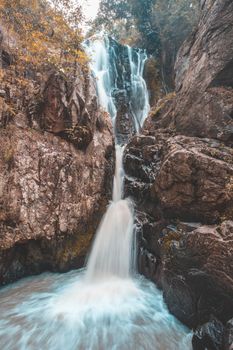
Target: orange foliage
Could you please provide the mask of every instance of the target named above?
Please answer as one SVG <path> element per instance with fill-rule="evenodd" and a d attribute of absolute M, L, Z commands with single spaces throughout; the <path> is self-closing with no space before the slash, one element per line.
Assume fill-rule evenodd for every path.
<path fill-rule="evenodd" d="M 76 6 L 72 6 L 72 1 L 64 0 L 8 0 L 0 0 L 0 20 L 7 29 L 9 36 L 17 36 L 17 46 L 10 49 L 15 51 L 17 59 L 17 67 L 19 68 L 21 63 L 22 70 L 26 64 L 32 64 L 37 67 L 46 64 L 54 65 L 59 69 L 68 71 L 75 69 L 77 63 L 85 66 L 87 62 L 87 58 L 80 45 L 82 40 L 80 25 L 82 18 L 80 7 Z"/>

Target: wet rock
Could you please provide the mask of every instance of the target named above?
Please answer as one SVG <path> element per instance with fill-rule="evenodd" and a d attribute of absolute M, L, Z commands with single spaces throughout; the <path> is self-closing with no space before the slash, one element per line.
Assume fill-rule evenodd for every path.
<path fill-rule="evenodd" d="M 170 234 L 162 243 L 163 279 L 163 284 L 164 296 L 169 308 L 176 314 L 179 319 L 190 326 L 196 326 L 201 323 L 208 321 L 211 314 L 216 315 L 222 322 L 226 322 L 233 314 L 233 286 L 232 282 L 233 260 L 232 256 L 233 248 L 232 243 L 233 225 L 233 221 L 225 221 L 219 226 L 203 226 L 189 233 L 183 232 L 176 237 Z M 190 308 L 191 312 L 180 315 L 180 311 L 184 308 Z M 181 281 L 179 286 L 175 283 L 175 287 L 170 288 L 177 279 Z M 186 303 L 181 301 L 186 295 Z M 182 298 L 178 296 L 182 293 Z"/>
<path fill-rule="evenodd" d="M 119 143 L 123 144 L 127 143 L 128 139 L 133 135 L 135 134 L 135 126 L 133 122 L 133 117 L 131 112 L 130 111 L 129 102 L 129 98 L 125 95 L 124 91 L 120 99 L 118 95 L 117 104 L 117 112 L 116 119 L 115 123 L 116 137 Z"/>
<path fill-rule="evenodd" d="M 110 79 L 112 82 L 112 88 L 109 87 L 109 92 L 113 100 L 117 112 L 115 118 L 115 132 L 118 143 L 125 144 L 129 139 L 133 135 L 141 128 L 141 120 L 144 116 L 142 111 L 148 106 L 146 84 L 143 78 L 143 71 L 146 55 L 141 49 L 131 48 L 129 46 L 120 44 L 112 38 L 109 37 L 105 39 L 109 57 L 110 75 Z"/>
<path fill-rule="evenodd" d="M 139 272 L 143 274 L 150 279 L 159 284 L 160 280 L 161 252 L 160 242 L 159 242 L 164 226 L 164 222 L 154 222 L 152 218 L 147 214 L 136 211 L 136 227 L 137 241 L 139 246 L 138 255 L 138 268 Z"/>
<path fill-rule="evenodd" d="M 164 135 L 157 139 L 153 136 L 140 135 L 133 137 L 127 145 L 124 155 L 125 183 L 125 196 L 132 196 L 137 203 L 139 210 L 143 211 L 151 215 L 156 219 L 158 216 L 157 208 L 159 210 L 156 200 L 151 196 L 152 192 L 151 190 L 160 167 L 161 160 L 160 155 L 164 137 Z"/>
<path fill-rule="evenodd" d="M 227 322 L 224 333 L 224 350 L 232 350 L 233 348 L 233 319 L 232 319 Z"/>
<path fill-rule="evenodd" d="M 196 350 L 220 350 L 222 349 L 223 341 L 223 335 L 224 327 L 222 323 L 216 319 L 213 319 L 207 323 L 197 328 L 194 334 L 192 341 L 193 349 Z"/>

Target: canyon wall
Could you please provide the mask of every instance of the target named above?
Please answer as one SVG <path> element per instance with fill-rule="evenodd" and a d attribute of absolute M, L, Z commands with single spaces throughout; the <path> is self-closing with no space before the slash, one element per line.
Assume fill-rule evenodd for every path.
<path fill-rule="evenodd" d="M 135 136 L 131 139 L 125 151 L 124 162 L 126 174 L 125 191 L 136 201 L 137 215 L 137 229 L 139 240 L 139 270 L 154 281 L 163 291 L 164 298 L 171 312 L 177 316 L 181 321 L 191 327 L 197 327 L 207 322 L 206 329 L 201 329 L 193 340 L 196 350 L 201 348 L 199 342 L 209 337 L 208 330 L 220 330 L 216 342 L 223 342 L 223 326 L 233 315 L 233 244 L 233 185 L 233 153 L 232 149 L 233 121 L 232 59 L 233 55 L 233 4 L 231 0 L 202 1 L 202 12 L 198 27 L 180 49 L 175 65 L 176 79 L 176 92 L 165 96 L 152 110 L 141 135 Z M 218 318 L 218 323 L 212 320 L 213 315 Z"/>

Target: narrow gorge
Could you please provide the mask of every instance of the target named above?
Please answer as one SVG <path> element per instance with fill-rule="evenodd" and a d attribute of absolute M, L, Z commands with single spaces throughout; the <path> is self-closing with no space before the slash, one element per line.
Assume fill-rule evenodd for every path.
<path fill-rule="evenodd" d="M 46 32 L 46 54 L 53 58 L 38 68 L 32 60 L 22 58 L 26 68 L 22 75 L 20 45 L 25 56 L 26 45 L 13 30 L 8 30 L 6 19 L 0 19 L 0 56 L 1 66 L 0 113 L 0 350 L 17 350 L 233 350 L 233 121 L 233 0 L 214 0 L 162 3 L 158 0 L 106 2 L 102 0 L 98 14 L 85 38 L 81 37 L 73 44 L 74 23 L 70 22 L 67 30 L 63 22 L 69 20 L 73 4 L 65 16 L 59 17 L 67 4 L 62 1 L 54 5 L 38 1 L 31 9 L 35 26 L 38 14 L 48 10 L 48 18 L 59 18 L 53 31 L 45 26 L 30 32 L 36 43 Z M 67 43 L 57 56 L 59 38 L 60 24 Z M 17 9 L 21 20 L 31 6 L 19 2 Z M 7 2 L 3 6 L 5 17 L 13 8 Z M 41 53 L 42 48 L 36 45 L 36 56 Z M 196 16 L 192 22 L 188 17 L 192 14 Z"/>

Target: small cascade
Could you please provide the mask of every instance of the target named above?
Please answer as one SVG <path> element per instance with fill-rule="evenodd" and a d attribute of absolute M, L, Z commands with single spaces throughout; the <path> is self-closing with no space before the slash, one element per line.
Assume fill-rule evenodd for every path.
<path fill-rule="evenodd" d="M 121 200 L 123 196 L 123 184 L 124 178 L 123 159 L 123 155 L 124 147 L 122 147 L 118 145 L 116 145 L 116 160 L 114 181 L 113 190 L 113 202 L 116 203 L 116 202 Z"/>
<path fill-rule="evenodd" d="M 84 46 L 88 54 L 92 59 L 90 63 L 91 69 L 96 79 L 98 97 L 100 105 L 104 109 L 109 112 L 113 120 L 115 119 L 116 115 L 116 108 L 111 93 L 113 85 L 113 80 L 109 69 L 110 65 L 109 46 L 109 41 L 107 37 L 100 37 L 100 39 L 98 40 L 87 41 Z"/>
<path fill-rule="evenodd" d="M 113 276 L 117 276 L 123 278 L 129 278 L 132 266 L 134 252 L 133 241 L 133 212 L 132 205 L 128 199 L 122 200 L 123 190 L 123 180 L 124 174 L 122 165 L 123 151 L 123 147 L 116 145 L 116 162 L 113 191 L 113 202 L 110 204 L 97 232 L 95 241 L 87 265 L 87 276 L 88 280 L 97 280 Z"/>

